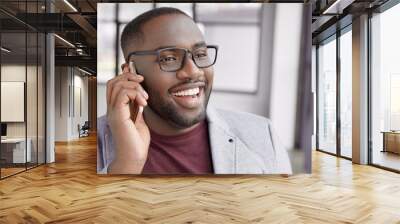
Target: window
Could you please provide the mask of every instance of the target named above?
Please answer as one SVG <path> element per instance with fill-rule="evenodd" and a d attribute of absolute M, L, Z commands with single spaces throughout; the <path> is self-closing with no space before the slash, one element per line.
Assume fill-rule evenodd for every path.
<path fill-rule="evenodd" d="M 336 154 L 336 84 L 336 36 L 334 36 L 318 47 L 318 53 L 318 101 L 318 146 L 317 144 L 318 149 L 328 152 Z"/>
<path fill-rule="evenodd" d="M 352 37 L 351 26 L 349 26 L 340 37 L 340 145 L 340 154 L 345 157 L 352 158 Z"/>
<path fill-rule="evenodd" d="M 400 31 L 397 24 L 400 20 L 400 5 L 398 4 L 381 13 L 374 14 L 371 20 L 371 76 L 370 119 L 371 123 L 370 128 L 372 146 L 370 154 L 372 164 L 396 170 L 400 170 L 400 79 L 400 66 L 398 54 L 400 51 Z"/>

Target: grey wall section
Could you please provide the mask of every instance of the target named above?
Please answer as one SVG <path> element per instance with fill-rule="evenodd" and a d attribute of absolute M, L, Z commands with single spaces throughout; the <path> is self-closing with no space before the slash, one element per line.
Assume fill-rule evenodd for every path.
<path fill-rule="evenodd" d="M 316 47 L 314 44 L 312 47 L 312 84 L 313 102 L 313 124 L 312 143 L 312 149 L 315 150 L 316 148 L 316 116 L 317 111 L 316 104 L 316 62 Z"/>
<path fill-rule="evenodd" d="M 52 34 L 46 34 L 46 59 L 47 63 L 46 72 L 46 163 L 50 163 L 55 162 L 55 147 L 54 143 L 55 129 L 55 65 L 55 55 L 54 48 L 55 50 L 54 35 Z"/>
<path fill-rule="evenodd" d="M 353 64 L 352 69 L 353 78 L 352 79 L 352 93 L 353 97 L 352 104 L 352 159 L 354 163 L 363 164 L 368 164 L 368 38 L 368 15 L 362 15 L 354 19 L 353 18 L 352 33 L 352 53 L 353 51 L 352 60 Z"/>
<path fill-rule="evenodd" d="M 306 43 L 302 43 L 302 27 L 304 26 L 302 22 L 303 14 L 303 4 L 279 4 L 276 6 L 275 19 L 274 40 L 273 44 L 272 77 L 270 88 L 271 96 L 270 104 L 268 106 L 270 112 L 269 117 L 274 125 L 278 136 L 282 141 L 284 146 L 288 149 L 292 149 L 296 147 L 295 143 L 296 137 L 296 116 L 302 112 L 298 107 L 303 105 L 298 105 L 301 100 L 301 92 L 304 87 L 301 82 L 309 77 L 303 75 L 303 71 L 300 72 L 303 61 L 306 56 L 302 51 L 302 47 Z"/>
<path fill-rule="evenodd" d="M 56 67 L 55 70 L 56 75 L 55 78 L 55 83 L 56 87 L 55 92 L 55 121 L 56 125 L 55 134 L 55 141 L 64 141 L 68 138 L 62 138 L 62 136 L 67 136 L 68 130 L 69 107 L 68 103 L 70 99 L 68 94 L 69 90 L 70 77 L 68 74 L 68 67 Z"/>

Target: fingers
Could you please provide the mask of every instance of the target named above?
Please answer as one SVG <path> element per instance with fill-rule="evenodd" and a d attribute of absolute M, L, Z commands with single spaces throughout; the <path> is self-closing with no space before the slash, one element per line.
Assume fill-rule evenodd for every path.
<path fill-rule="evenodd" d="M 143 114 L 144 108 L 141 106 L 139 106 L 138 112 L 136 118 L 135 123 L 144 123 Z"/>
<path fill-rule="evenodd" d="M 150 97 L 140 84 L 144 79 L 144 77 L 140 75 L 137 75 L 133 63 L 129 64 L 125 63 L 121 66 L 123 73 L 112 79 L 107 82 L 107 104 L 110 109 L 118 107 L 120 108 L 128 106 L 139 109 L 147 105 L 147 99 Z"/>
<path fill-rule="evenodd" d="M 139 106 L 146 106 L 147 104 L 147 102 L 141 94 L 136 91 L 133 91 L 126 88 L 121 88 L 116 94 L 115 101 L 112 102 L 114 107 L 124 106 L 128 106 L 127 104 L 131 102 L 133 102 Z"/>
<path fill-rule="evenodd" d="M 114 105 L 115 100 L 119 93 L 121 89 L 125 89 L 123 88 L 129 89 L 135 91 L 139 84 L 134 82 L 129 82 L 121 80 L 120 80 L 113 83 L 112 88 L 110 95 L 110 104 L 113 105 Z"/>
<path fill-rule="evenodd" d="M 146 100 L 150 97 L 149 96 L 147 93 L 139 83 L 138 90 L 139 88 L 139 90 L 145 98 Z"/>
<path fill-rule="evenodd" d="M 142 88 L 139 83 L 129 81 L 125 81 L 121 80 L 114 83 L 113 88 L 111 93 L 110 104 L 113 107 L 118 106 L 122 106 L 129 103 L 130 101 L 132 102 L 136 102 L 138 105 L 145 106 L 147 105 L 147 97 L 143 94 L 141 90 Z"/>
<path fill-rule="evenodd" d="M 128 81 L 138 83 L 142 82 L 144 80 L 143 76 L 138 75 L 134 75 L 130 73 L 123 73 L 122 75 L 118 75 L 118 76 L 112 79 L 107 82 L 107 89 L 106 93 L 107 97 L 107 104 L 109 105 L 111 102 L 111 98 L 114 86 L 116 85 L 114 84 L 120 81 Z"/>

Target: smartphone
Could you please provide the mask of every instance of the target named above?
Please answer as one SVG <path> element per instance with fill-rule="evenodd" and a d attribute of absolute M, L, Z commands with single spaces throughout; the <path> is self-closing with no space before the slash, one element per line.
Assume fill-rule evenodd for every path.
<path fill-rule="evenodd" d="M 131 100 L 130 106 L 130 110 L 131 118 L 134 122 L 135 124 L 137 116 L 140 110 L 142 110 L 143 113 L 143 106 L 139 106 L 135 101 L 132 102 Z M 129 64 L 129 71 L 132 73 L 137 74 L 134 66 L 135 66 L 133 61 L 130 61 Z"/>

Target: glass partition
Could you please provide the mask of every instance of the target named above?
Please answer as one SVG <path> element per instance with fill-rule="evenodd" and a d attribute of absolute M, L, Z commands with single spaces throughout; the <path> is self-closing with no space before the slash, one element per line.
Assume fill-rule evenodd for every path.
<path fill-rule="evenodd" d="M 44 68 L 46 55 L 45 48 L 45 35 L 35 28 L 17 19 L 23 17 L 29 13 L 43 13 L 44 1 L 21 1 L 17 2 L 8 1 L 6 2 L 1 2 L 0 7 L 5 6 L 15 9 L 16 18 L 11 14 L 6 14 L 0 11 L 0 37 L 1 55 L 0 59 L 1 103 L 0 109 L 1 113 L 1 132 L 2 134 L 0 148 L 0 177 L 1 179 L 37 166 L 37 165 L 45 163 L 45 72 Z"/>
<path fill-rule="evenodd" d="M 27 145 L 26 138 L 26 113 L 25 109 L 26 97 L 26 82 L 27 68 L 26 64 L 27 56 L 27 50 L 26 46 L 27 36 L 25 31 L 21 32 L 3 32 L 1 35 L 1 43 L 2 49 L 7 49 L 7 51 L 2 50 L 1 63 L 1 104 L 0 108 L 1 112 L 2 136 L 1 143 L 2 172 L 1 170 L 2 178 L 26 170 L 26 162 L 31 162 L 31 151 L 26 150 Z"/>

